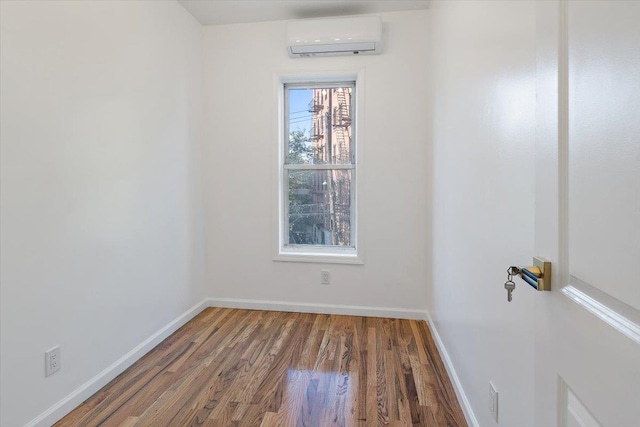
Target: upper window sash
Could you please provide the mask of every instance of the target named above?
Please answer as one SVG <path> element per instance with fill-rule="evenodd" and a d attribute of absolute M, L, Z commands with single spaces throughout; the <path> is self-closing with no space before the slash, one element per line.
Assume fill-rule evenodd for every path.
<path fill-rule="evenodd" d="M 285 110 L 288 114 L 284 119 L 284 130 L 285 140 L 283 165 L 324 165 L 355 164 L 356 160 L 354 126 L 351 126 L 355 116 L 356 87 L 354 80 L 345 82 L 317 83 L 284 83 L 285 98 L 284 96 Z M 307 108 L 307 112 L 312 115 L 310 140 L 305 143 L 315 151 L 306 156 L 299 156 L 300 150 L 292 149 L 290 129 L 291 113 L 304 113 L 304 111 L 291 112 L 289 106 L 290 92 L 294 90 L 318 90 L 322 91 L 316 91 Z M 335 146 L 323 142 L 336 139 L 339 143 Z M 335 97 L 329 96 L 323 89 L 327 91 L 336 90 Z M 314 140 L 320 142 L 314 144 Z"/>

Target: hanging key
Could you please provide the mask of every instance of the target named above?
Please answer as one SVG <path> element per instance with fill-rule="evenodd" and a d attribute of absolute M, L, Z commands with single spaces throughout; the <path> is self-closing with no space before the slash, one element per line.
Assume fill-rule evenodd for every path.
<path fill-rule="evenodd" d="M 507 269 L 508 278 L 504 285 L 504 286 L 507 291 L 507 298 L 508 302 L 512 302 L 512 293 L 515 288 L 515 282 L 512 281 L 512 276 L 520 274 L 520 270 L 517 266 L 512 266 Z"/>
<path fill-rule="evenodd" d="M 515 288 L 515 282 L 514 282 L 510 279 L 505 282 L 504 286 L 507 291 L 507 298 L 508 302 L 511 302 L 512 300 L 512 293 Z"/>

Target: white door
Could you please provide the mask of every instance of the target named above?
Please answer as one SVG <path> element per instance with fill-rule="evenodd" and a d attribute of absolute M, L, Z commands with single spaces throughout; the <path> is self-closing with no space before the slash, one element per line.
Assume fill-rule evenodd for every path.
<path fill-rule="evenodd" d="M 539 292 L 536 299 L 535 388 L 535 426 L 591 426 L 640 427 L 640 1 L 572 1 L 546 1 L 538 3 L 538 25 L 536 173 L 536 254 L 553 261 L 552 292 Z"/>

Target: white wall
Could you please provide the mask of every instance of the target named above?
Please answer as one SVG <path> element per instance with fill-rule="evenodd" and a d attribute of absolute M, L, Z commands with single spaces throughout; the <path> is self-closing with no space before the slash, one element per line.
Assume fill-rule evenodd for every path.
<path fill-rule="evenodd" d="M 535 291 L 518 279 L 513 301 L 507 304 L 504 286 L 507 266 L 529 264 L 534 253 L 535 36 L 535 3 L 523 1 L 458 1 L 454 2 L 435 2 L 430 12 L 431 32 L 429 36 L 431 58 L 430 133 L 433 145 L 432 182 L 433 275 L 429 289 L 428 308 L 480 425 L 489 426 L 496 425 L 488 410 L 489 380 L 495 384 L 499 393 L 500 426 L 532 426 L 533 413 L 534 301 Z"/>
<path fill-rule="evenodd" d="M 285 46 L 285 22 L 242 24 L 207 27 L 205 35 L 205 177 L 209 292 L 215 298 L 232 298 L 314 304 L 332 304 L 424 310 L 426 297 L 428 234 L 428 169 L 426 76 L 427 10 L 381 14 L 387 39 L 384 55 L 377 56 L 289 59 Z M 276 76 L 280 74 L 339 72 L 365 68 L 365 117 L 358 143 L 365 153 L 360 166 L 367 166 L 357 194 L 363 197 L 364 220 L 360 227 L 365 265 L 330 265 L 274 261 L 274 232 L 278 224 L 273 210 L 276 198 L 278 137 Z M 320 286 L 320 269 L 330 269 L 332 282 L 330 286 Z"/>
<path fill-rule="evenodd" d="M 198 168 L 199 133 L 201 113 L 201 66 L 202 28 L 177 2 L 103 2 L 1 1 L 1 229 L 1 362 L 1 426 L 21 426 L 79 387 L 205 296 L 203 223 Z M 53 376 L 44 378 L 44 351 L 55 345 L 62 345 L 62 370 Z"/>

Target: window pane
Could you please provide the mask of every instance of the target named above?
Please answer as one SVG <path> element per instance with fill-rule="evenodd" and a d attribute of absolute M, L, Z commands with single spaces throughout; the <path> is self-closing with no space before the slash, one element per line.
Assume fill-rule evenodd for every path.
<path fill-rule="evenodd" d="M 336 88 L 288 88 L 288 113 L 289 146 L 287 163 L 298 164 L 345 164 L 352 163 L 352 97 L 353 87 L 338 87 Z"/>
<path fill-rule="evenodd" d="M 289 186 L 289 224 L 288 243 L 299 245 L 317 245 L 352 246 L 351 239 L 351 170 L 289 170 L 288 174 Z"/>

